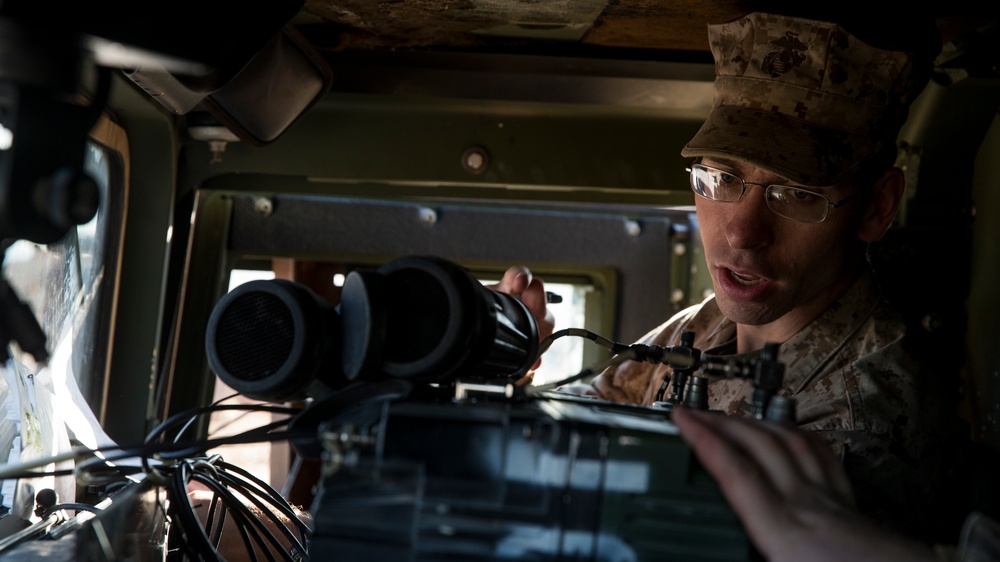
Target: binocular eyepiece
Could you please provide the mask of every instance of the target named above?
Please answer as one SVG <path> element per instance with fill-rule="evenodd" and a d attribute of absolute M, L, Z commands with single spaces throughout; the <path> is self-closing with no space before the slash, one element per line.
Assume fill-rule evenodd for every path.
<path fill-rule="evenodd" d="M 447 383 L 460 377 L 476 379 L 517 379 L 524 375 L 538 357 L 538 328 L 528 308 L 516 298 L 486 288 L 464 268 L 442 258 L 431 256 L 408 256 L 391 261 L 374 271 L 351 271 L 345 280 L 340 303 L 335 306 L 304 285 L 286 280 L 258 280 L 240 285 L 219 300 L 210 317 L 206 334 L 206 348 L 209 364 L 220 379 L 246 397 L 276 402 L 325 396 L 355 382 L 394 378 L 430 383 Z"/>

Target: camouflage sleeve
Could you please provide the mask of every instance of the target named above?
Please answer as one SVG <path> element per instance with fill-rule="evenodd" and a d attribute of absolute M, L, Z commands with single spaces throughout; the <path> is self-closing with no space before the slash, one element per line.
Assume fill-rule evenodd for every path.
<path fill-rule="evenodd" d="M 647 405 L 652 404 L 654 391 L 653 387 L 658 386 L 662 375 L 656 365 L 648 363 L 640 363 L 632 361 L 627 361 L 615 367 L 610 368 L 599 375 L 593 380 L 592 384 L 600 397 L 613 402 Z"/>

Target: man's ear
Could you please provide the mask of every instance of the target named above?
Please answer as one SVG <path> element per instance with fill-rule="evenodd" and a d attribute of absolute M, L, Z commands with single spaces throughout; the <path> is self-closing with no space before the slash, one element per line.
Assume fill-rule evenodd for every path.
<path fill-rule="evenodd" d="M 901 169 L 897 167 L 893 167 L 885 171 L 874 183 L 871 188 L 872 190 L 865 215 L 862 220 L 859 230 L 859 238 L 866 242 L 878 241 L 891 226 L 903 194 L 905 183 L 904 175 Z"/>

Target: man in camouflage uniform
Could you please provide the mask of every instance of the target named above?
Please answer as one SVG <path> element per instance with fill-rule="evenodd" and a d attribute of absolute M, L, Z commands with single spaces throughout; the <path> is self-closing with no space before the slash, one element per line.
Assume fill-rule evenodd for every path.
<path fill-rule="evenodd" d="M 765 343 L 779 343 L 777 361 L 786 366 L 779 394 L 794 400 L 797 424 L 825 436 L 851 476 L 861 510 L 885 526 L 928 541 L 942 514 L 936 510 L 944 492 L 935 487 L 946 479 L 951 452 L 945 446 L 958 428 L 955 403 L 943 400 L 909 346 L 903 321 L 883 300 L 867 259 L 867 247 L 889 229 L 904 190 L 903 173 L 895 167 L 896 139 L 912 102 L 928 81 L 931 63 L 907 52 L 871 47 L 835 23 L 756 12 L 733 22 L 709 26 L 710 45 L 716 61 L 715 105 L 705 124 L 681 152 L 692 159 L 691 180 L 707 263 L 716 293 L 649 332 L 640 342 L 662 346 L 678 345 L 682 332 L 694 332 L 693 346 L 706 355 L 747 364 L 758 358 Z M 627 361 L 597 376 L 589 386 L 573 388 L 612 401 L 649 405 L 672 392 L 661 385 L 673 375 L 669 365 Z M 752 416 L 753 383 L 747 378 L 721 378 L 708 383 L 709 407 L 733 415 Z M 528 291 L 529 272 L 513 267 L 497 288 L 537 303 L 538 280 Z M 536 307 L 541 324 L 545 322 L 544 310 Z"/>

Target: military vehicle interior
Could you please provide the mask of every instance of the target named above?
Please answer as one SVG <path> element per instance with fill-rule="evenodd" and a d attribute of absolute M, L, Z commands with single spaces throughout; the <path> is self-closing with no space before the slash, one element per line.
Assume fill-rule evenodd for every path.
<path fill-rule="evenodd" d="M 9 411 L 0 442 L 12 465 L 40 458 L 71 475 L 80 450 L 146 444 L 161 425 L 186 412 L 190 420 L 175 438 L 202 440 L 284 420 L 289 412 L 264 409 L 190 413 L 222 402 L 303 406 L 331 396 L 311 385 L 323 362 L 307 358 L 309 381 L 274 398 L 237 392 L 217 376 L 221 360 L 205 335 L 216 329 L 219 300 L 249 279 L 285 279 L 307 286 L 332 306 L 339 306 L 352 280 L 375 278 L 385 265 L 405 256 L 437 256 L 459 264 L 483 283 L 495 282 L 509 265 L 527 264 L 563 302 L 553 304 L 558 328 L 582 328 L 616 342 L 630 342 L 713 290 L 702 260 L 694 202 L 680 150 L 712 109 L 714 69 L 705 28 L 759 10 L 822 15 L 828 7 L 774 1 L 510 0 L 280 0 L 249 8 L 244 2 L 179 2 L 166 11 L 100 2 L 66 7 L 55 23 L 49 8 L 22 1 L 0 4 L 0 114 L 6 134 L 0 160 L 0 230 L 4 241 L 1 332 L 6 339 L 3 397 Z M 945 393 L 960 393 L 972 440 L 1000 448 L 1000 225 L 1000 38 L 995 7 L 966 1 L 934 2 L 921 8 L 906 2 L 839 3 L 872 39 L 934 27 L 943 41 L 931 83 L 914 104 L 898 141 L 908 188 L 893 227 L 870 250 L 886 298 L 900 310 L 931 354 Z M 324 461 L 290 433 L 281 439 L 220 443 L 219 452 L 266 481 L 296 505 L 313 506 Z M 46 487 L 79 503 L 105 495 L 101 482 L 6 471 L 3 478 L 0 558 L 63 553 L 18 534 L 39 524 L 35 492 Z M 135 533 L 166 537 L 155 486 L 130 500 L 145 516 L 103 514 L 110 542 L 81 520 L 61 533 L 81 533 L 66 560 L 145 559 Z M 561 380 L 608 360 L 608 348 L 569 338 L 551 345 L 535 378 L 537 385 Z M 415 290 L 389 306 L 416 317 L 426 296 Z M 360 370 L 373 360 L 374 349 L 357 358 Z M 264 348 L 266 337 L 241 344 Z"/>

